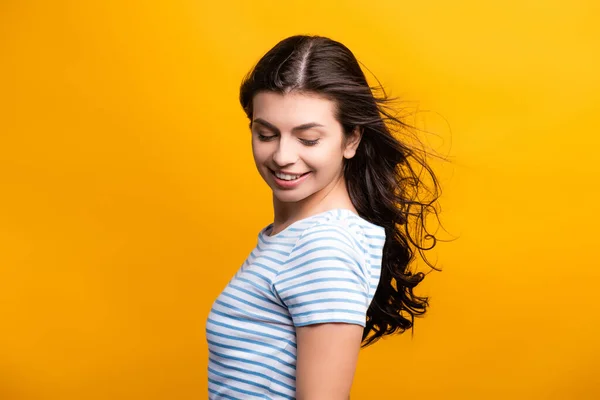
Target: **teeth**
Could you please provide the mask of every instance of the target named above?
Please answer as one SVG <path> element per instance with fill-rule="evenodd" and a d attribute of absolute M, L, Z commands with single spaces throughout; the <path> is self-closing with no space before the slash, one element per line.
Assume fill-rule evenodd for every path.
<path fill-rule="evenodd" d="M 290 181 L 298 179 L 301 175 L 292 175 L 284 174 L 276 172 L 275 174 L 278 178 L 283 180 Z"/>

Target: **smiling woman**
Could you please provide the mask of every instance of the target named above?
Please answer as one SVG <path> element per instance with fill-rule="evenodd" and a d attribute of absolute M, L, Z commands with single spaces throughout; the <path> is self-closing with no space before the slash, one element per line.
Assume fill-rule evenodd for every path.
<path fill-rule="evenodd" d="M 392 133 L 409 128 L 387 110 L 387 99 L 375 97 L 352 52 L 341 43 L 320 36 L 293 36 L 280 42 L 264 56 L 244 80 L 240 93 L 241 104 L 250 121 L 253 155 L 257 170 L 273 192 L 274 221 L 259 231 L 256 247 L 214 303 L 207 321 L 207 337 L 209 348 L 209 398 L 214 399 L 345 399 L 349 396 L 360 347 L 370 344 L 385 335 L 400 333 L 413 326 L 414 317 L 425 314 L 428 298 L 416 296 L 412 291 L 425 275 L 411 272 L 409 265 L 415 253 L 433 248 L 420 245 L 422 237 L 435 240 L 423 227 L 426 214 L 435 210 L 438 186 L 435 176 L 420 153 L 398 140 Z M 430 175 L 432 187 L 427 189 L 414 169 L 415 164 Z M 434 198 L 420 199 L 424 190 Z"/>

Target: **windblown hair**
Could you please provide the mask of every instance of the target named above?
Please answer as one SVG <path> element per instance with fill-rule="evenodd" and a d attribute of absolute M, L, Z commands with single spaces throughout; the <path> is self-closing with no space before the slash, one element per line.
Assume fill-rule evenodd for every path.
<path fill-rule="evenodd" d="M 426 277 L 423 272 L 412 272 L 409 266 L 418 252 L 427 265 L 436 269 L 424 255 L 424 251 L 433 249 L 438 239 L 427 231 L 425 217 L 431 212 L 438 216 L 436 205 L 440 190 L 435 174 L 426 161 L 425 152 L 396 138 L 397 134 L 413 132 L 413 128 L 394 114 L 390 105 L 392 100 L 383 92 L 382 96 L 374 95 L 380 87 L 370 87 L 357 59 L 345 45 L 326 37 L 298 35 L 282 40 L 264 55 L 244 79 L 240 89 L 240 102 L 247 116 L 252 121 L 253 99 L 256 94 L 263 91 L 282 93 L 296 92 L 319 95 L 336 103 L 336 117 L 347 136 L 356 128 L 362 129 L 362 137 L 355 156 L 344 161 L 344 175 L 352 203 L 361 217 L 372 223 L 385 228 L 386 240 L 383 251 L 381 278 L 368 312 L 362 339 L 363 348 L 386 335 L 401 333 L 414 326 L 414 318 L 426 313 L 429 298 L 415 295 L 414 288 Z M 425 170 L 430 182 L 425 182 L 421 176 Z M 432 242 L 428 247 L 422 244 L 424 240 Z M 423 194 L 428 194 L 429 199 L 423 199 Z"/>

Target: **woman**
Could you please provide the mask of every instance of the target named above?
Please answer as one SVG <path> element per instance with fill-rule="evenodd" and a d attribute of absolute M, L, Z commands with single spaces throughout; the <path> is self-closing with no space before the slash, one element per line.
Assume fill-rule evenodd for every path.
<path fill-rule="evenodd" d="M 209 347 L 209 398 L 214 399 L 348 399 L 360 347 L 370 344 L 385 335 L 402 332 L 412 326 L 414 317 L 426 313 L 427 298 L 416 296 L 412 290 L 424 277 L 423 273 L 412 274 L 408 267 L 416 249 L 420 252 L 429 249 L 419 245 L 419 233 L 436 242 L 424 229 L 424 218 L 437 198 L 438 184 L 432 171 L 418 154 L 393 136 L 394 130 L 407 128 L 386 109 L 387 99 L 376 99 L 351 51 L 341 43 L 320 36 L 293 36 L 282 41 L 264 55 L 241 85 L 240 102 L 250 121 L 253 155 L 258 172 L 273 191 L 274 221 L 259 232 L 256 247 L 214 303 L 207 321 L 207 339 Z M 427 202 L 419 201 L 423 184 L 413 169 L 415 162 L 432 177 L 434 200 Z M 417 231 L 417 238 L 410 235 L 410 229 Z"/>

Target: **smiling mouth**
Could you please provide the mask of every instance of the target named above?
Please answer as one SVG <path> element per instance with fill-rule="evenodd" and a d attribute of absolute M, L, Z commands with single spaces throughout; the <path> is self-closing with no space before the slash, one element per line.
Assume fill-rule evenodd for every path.
<path fill-rule="evenodd" d="M 270 169 L 270 172 L 277 178 L 284 181 L 288 181 L 291 182 L 296 180 L 300 178 L 309 173 L 309 172 L 304 173 L 300 174 L 285 174 L 277 172 L 274 171 Z"/>

